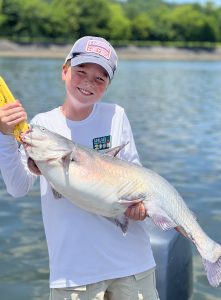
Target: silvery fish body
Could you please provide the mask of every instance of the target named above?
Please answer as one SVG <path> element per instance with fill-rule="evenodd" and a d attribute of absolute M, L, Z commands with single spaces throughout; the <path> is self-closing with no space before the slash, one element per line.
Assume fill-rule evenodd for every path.
<path fill-rule="evenodd" d="M 171 184 L 155 172 L 140 166 L 116 158 L 115 155 L 121 150 L 123 146 L 112 149 L 107 153 L 103 154 L 76 144 L 69 140 L 38 125 L 33 125 L 30 131 L 22 135 L 22 140 L 28 156 L 33 160 L 41 172 L 51 185 L 54 190 L 80 207 L 90 212 L 117 220 L 117 224 L 121 226 L 122 230 L 126 231 L 127 225 L 127 221 L 124 214 L 125 210 L 131 205 L 138 202 L 143 201 L 149 215 L 155 224 L 165 230 L 177 227 L 181 233 L 193 241 L 201 256 L 206 270 L 208 279 L 211 285 L 217 287 L 221 281 L 221 246 L 207 236 L 197 222 L 193 214 L 189 209 L 179 194 Z"/>

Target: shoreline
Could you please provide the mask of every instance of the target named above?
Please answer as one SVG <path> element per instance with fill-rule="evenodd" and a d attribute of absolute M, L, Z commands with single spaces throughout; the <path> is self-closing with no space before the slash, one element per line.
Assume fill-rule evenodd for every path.
<path fill-rule="evenodd" d="M 127 47 L 116 47 L 116 49 L 119 59 L 126 60 L 210 60 L 212 61 L 221 60 L 221 48 L 209 49 L 190 49 L 173 47 L 159 46 L 140 47 L 134 46 L 129 46 Z M 27 58 L 41 58 L 64 59 L 70 50 L 72 46 L 71 44 L 63 45 L 51 44 L 45 45 L 39 44 L 32 44 L 22 45 L 18 43 L 14 43 L 7 40 L 0 40 L 0 57 L 4 57 Z"/>

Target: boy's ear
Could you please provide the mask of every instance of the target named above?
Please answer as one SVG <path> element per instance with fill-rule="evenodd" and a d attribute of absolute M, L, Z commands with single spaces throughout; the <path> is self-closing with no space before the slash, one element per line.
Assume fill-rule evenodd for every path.
<path fill-rule="evenodd" d="M 62 66 L 62 80 L 65 80 L 68 67 L 67 69 L 67 67 L 64 63 Z"/>

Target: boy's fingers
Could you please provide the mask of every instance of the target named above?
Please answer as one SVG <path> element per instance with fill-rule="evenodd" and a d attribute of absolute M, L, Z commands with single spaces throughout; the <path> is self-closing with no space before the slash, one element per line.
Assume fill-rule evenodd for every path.
<path fill-rule="evenodd" d="M 144 203 L 140 203 L 143 205 L 141 205 L 140 210 L 140 220 L 143 220 L 148 216 L 147 211 L 144 205 L 143 204 Z"/>
<path fill-rule="evenodd" d="M 1 110 L 5 110 L 4 111 L 12 108 L 21 107 L 21 103 L 18 101 L 14 102 L 8 103 L 1 107 Z"/>
<path fill-rule="evenodd" d="M 147 212 L 143 203 L 141 202 L 135 205 L 131 206 L 126 210 L 125 215 L 130 218 L 134 220 L 144 220 L 146 218 L 147 214 Z"/>
<path fill-rule="evenodd" d="M 24 108 L 20 105 L 16 104 L 18 105 L 14 105 L 8 104 L 4 106 L 3 105 L 2 110 L 5 112 L 13 112 L 17 110 L 17 111 L 21 111 L 22 109 L 24 112 Z"/>
<path fill-rule="evenodd" d="M 25 120 L 27 119 L 27 115 L 24 109 L 21 104 L 17 101 L 15 102 L 9 103 L 0 108 L 0 123 L 1 123 L 3 127 L 5 123 L 6 127 L 8 123 L 12 122 L 17 119 L 18 120 L 20 121 L 20 119 Z"/>
<path fill-rule="evenodd" d="M 12 119 L 7 122 L 8 125 L 11 126 L 15 126 L 21 122 L 26 120 L 25 116 L 19 116 L 21 117 L 18 116 L 14 119 Z"/>
<path fill-rule="evenodd" d="M 140 203 L 137 204 L 133 206 L 132 205 L 131 212 L 131 217 L 135 220 L 139 220 L 140 216 Z"/>
<path fill-rule="evenodd" d="M 16 111 L 12 113 L 8 113 L 7 115 L 7 113 L 2 116 L 1 117 L 1 121 L 5 123 L 10 123 L 10 122 L 21 118 L 26 119 L 27 115 L 26 114 L 23 110 L 19 111 Z"/>

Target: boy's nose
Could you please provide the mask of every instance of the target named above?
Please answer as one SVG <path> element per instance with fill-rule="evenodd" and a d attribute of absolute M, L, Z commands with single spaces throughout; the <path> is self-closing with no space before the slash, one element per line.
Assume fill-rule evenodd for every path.
<path fill-rule="evenodd" d="M 94 79 L 95 78 L 89 77 L 86 79 L 88 81 L 86 82 L 93 83 Z"/>
<path fill-rule="evenodd" d="M 94 80 L 94 78 L 92 77 L 89 77 L 85 78 L 85 82 L 84 80 L 85 86 L 89 87 L 93 86 Z"/>

